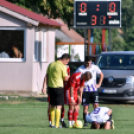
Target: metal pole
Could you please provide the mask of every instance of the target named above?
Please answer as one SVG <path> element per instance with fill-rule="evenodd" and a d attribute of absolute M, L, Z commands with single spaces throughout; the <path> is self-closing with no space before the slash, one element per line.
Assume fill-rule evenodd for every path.
<path fill-rule="evenodd" d="M 108 34 L 109 38 L 108 44 L 109 46 L 109 51 L 112 51 L 111 38 L 111 29 L 108 29 L 109 35 Z"/>
<path fill-rule="evenodd" d="M 87 55 L 87 46 L 86 39 L 87 35 L 86 37 L 87 33 L 87 29 L 84 29 L 84 60 L 86 55 Z"/>

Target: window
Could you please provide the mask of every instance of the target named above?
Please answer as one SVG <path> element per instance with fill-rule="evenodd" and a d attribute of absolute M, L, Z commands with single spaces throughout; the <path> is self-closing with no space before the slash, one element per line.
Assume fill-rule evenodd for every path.
<path fill-rule="evenodd" d="M 101 69 L 119 70 L 130 70 L 132 69 L 133 71 L 134 67 L 134 55 L 132 54 L 127 54 L 129 55 L 123 54 L 116 54 L 110 55 L 106 54 L 108 55 L 101 55 L 98 59 L 97 64 L 100 68 Z"/>
<path fill-rule="evenodd" d="M 41 60 L 42 62 L 46 62 L 47 57 L 46 56 L 46 30 L 43 30 L 41 33 Z"/>
<path fill-rule="evenodd" d="M 38 62 L 39 60 L 39 52 L 38 54 L 39 48 L 39 31 L 37 29 L 35 32 L 35 40 L 34 53 L 34 62 Z"/>
<path fill-rule="evenodd" d="M 0 28 L 0 61 L 8 62 L 12 61 L 15 62 L 13 61 L 20 62 L 25 61 L 25 37 L 26 39 L 25 33 L 25 29 L 21 28 Z"/>

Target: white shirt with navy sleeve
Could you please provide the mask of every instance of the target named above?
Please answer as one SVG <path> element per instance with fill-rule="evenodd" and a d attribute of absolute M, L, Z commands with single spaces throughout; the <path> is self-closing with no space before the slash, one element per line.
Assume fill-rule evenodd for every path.
<path fill-rule="evenodd" d="M 86 114 L 86 119 L 88 123 L 97 122 L 101 124 L 101 123 L 105 123 L 109 118 L 109 115 L 108 117 L 107 113 L 110 109 L 106 107 L 97 107 L 99 108 L 95 108 L 93 112 L 87 115 Z"/>
<path fill-rule="evenodd" d="M 90 68 L 86 69 L 88 68 L 84 68 L 86 67 L 83 65 L 78 68 L 75 72 L 80 72 L 84 73 L 88 71 L 91 72 L 92 76 L 92 79 L 88 80 L 90 81 L 85 82 L 84 90 L 82 91 L 86 92 L 90 92 L 97 91 L 96 86 L 95 88 L 96 82 L 96 75 L 101 73 L 101 71 L 98 66 L 92 64 Z"/>

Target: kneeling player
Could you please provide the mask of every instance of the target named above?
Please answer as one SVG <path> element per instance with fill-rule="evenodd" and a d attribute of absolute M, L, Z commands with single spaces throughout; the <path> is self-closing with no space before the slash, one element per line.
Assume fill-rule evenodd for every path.
<path fill-rule="evenodd" d="M 75 120 L 76 121 L 78 117 L 79 107 L 79 105 L 82 101 L 82 95 L 84 86 L 84 82 L 89 80 L 89 78 L 90 80 L 92 76 L 90 72 L 86 72 L 83 74 L 80 72 L 76 73 L 75 73 L 70 77 L 68 82 L 66 86 L 65 87 L 65 95 L 64 93 L 65 97 L 64 96 L 65 100 L 65 104 L 68 104 L 69 106 L 68 116 L 69 124 L 69 128 L 72 128 L 74 124 Z"/>
<path fill-rule="evenodd" d="M 91 123 L 91 129 L 98 129 L 102 128 L 107 129 L 114 129 L 114 121 L 112 119 L 112 110 L 106 107 L 97 107 L 99 108 L 95 108 L 94 111 L 89 114 L 87 113 L 86 117 L 86 121 L 89 123 Z"/>

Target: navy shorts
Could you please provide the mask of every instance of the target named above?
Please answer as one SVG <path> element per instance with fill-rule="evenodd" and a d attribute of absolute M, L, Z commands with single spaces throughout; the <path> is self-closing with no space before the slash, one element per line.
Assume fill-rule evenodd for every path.
<path fill-rule="evenodd" d="M 95 92 L 83 92 L 82 99 L 82 105 L 84 106 L 85 104 L 85 106 L 90 104 L 91 103 L 95 104 L 93 103 L 99 103 L 99 96 L 97 91 Z"/>

